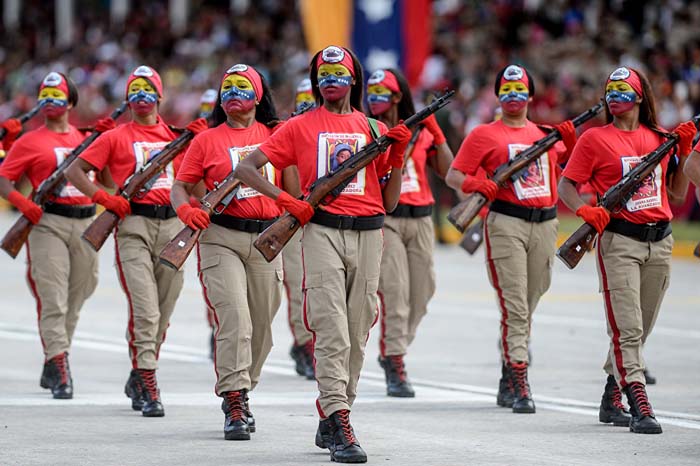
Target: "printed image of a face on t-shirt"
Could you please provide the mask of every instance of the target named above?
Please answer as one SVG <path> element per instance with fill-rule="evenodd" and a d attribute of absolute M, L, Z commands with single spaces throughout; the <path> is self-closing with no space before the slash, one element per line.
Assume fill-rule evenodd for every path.
<path fill-rule="evenodd" d="M 366 137 L 364 134 L 352 133 L 320 133 L 318 141 L 317 174 L 319 178 L 337 170 L 343 163 L 363 148 L 366 142 Z M 359 195 L 364 194 L 365 186 L 365 170 L 363 167 L 342 192 L 342 194 L 355 194 Z"/>

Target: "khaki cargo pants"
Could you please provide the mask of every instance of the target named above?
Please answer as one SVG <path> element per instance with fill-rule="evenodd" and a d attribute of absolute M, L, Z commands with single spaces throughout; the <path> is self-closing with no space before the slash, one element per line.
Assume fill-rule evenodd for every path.
<path fill-rule="evenodd" d="M 304 227 L 302 244 L 304 271 L 304 315 L 307 326 L 314 336 L 314 355 L 317 380 L 320 394 L 316 405 L 322 419 L 341 409 L 350 409 L 356 397 L 359 378 L 369 331 L 376 321 L 378 313 L 378 301 L 377 292 L 383 241 L 381 229 L 361 231 L 336 229 L 310 223 Z"/>
<path fill-rule="evenodd" d="M 283 271 L 280 256 L 269 264 L 253 245 L 259 234 L 242 232 L 212 224 L 202 234 L 199 241 L 199 275 L 207 305 L 213 310 L 215 322 L 215 370 L 217 377 L 215 389 L 217 396 L 229 391 L 252 390 L 257 385 L 263 365 L 273 345 L 271 323 L 281 303 Z"/>
<path fill-rule="evenodd" d="M 408 347 L 415 338 L 417 327 L 427 311 L 427 306 L 435 291 L 435 274 L 433 265 L 434 229 L 431 216 L 408 218 L 387 216 L 384 225 L 384 248 L 381 263 L 379 294 L 382 313 L 380 323 L 381 334 L 380 341 L 380 352 L 383 357 L 406 354 Z"/>
<path fill-rule="evenodd" d="M 501 346 L 503 360 L 508 364 L 516 362 L 528 362 L 528 346 L 533 313 L 541 297 L 548 289 L 550 285 L 558 228 L 558 219 L 554 219 L 538 223 L 524 220 L 492 211 L 488 214 L 485 225 L 486 263 L 490 281 L 496 292 L 496 299 L 501 312 Z"/>
<path fill-rule="evenodd" d="M 613 375 L 622 388 L 633 381 L 646 384 L 643 372 L 645 367 L 642 348 L 656 321 L 663 298 L 670 283 L 671 255 L 673 244 L 672 234 L 657 242 L 644 242 L 606 230 L 598 241 L 597 260 L 600 290 L 603 294 L 607 323 L 607 330 L 611 340 L 608 357 L 604 367 L 605 372 Z"/>
<path fill-rule="evenodd" d="M 302 286 L 303 270 L 301 254 L 301 243 L 302 229 L 299 229 L 283 249 L 282 256 L 284 271 L 284 283 L 288 304 L 288 321 L 294 340 L 294 345 L 299 346 L 304 344 L 311 340 L 312 336 L 310 332 L 306 329 L 303 318 L 302 299 Z"/>
<path fill-rule="evenodd" d="M 50 359 L 70 349 L 71 342 L 78 320 L 80 311 L 85 301 L 95 290 L 98 278 L 98 255 L 80 236 L 94 218 L 76 219 L 48 213 L 44 213 L 39 223 L 34 226 L 29 236 L 27 245 L 28 281 L 29 287 L 37 302 L 39 333 L 46 359 Z"/>
<path fill-rule="evenodd" d="M 183 224 L 175 217 L 167 220 L 155 219 L 137 215 L 130 215 L 120 222 L 115 234 L 116 264 L 119 281 L 127 297 L 129 317 L 126 335 L 132 367 L 136 369 L 157 369 L 157 362 L 160 348 L 165 338 L 171 316 L 183 285 L 184 270 L 177 271 L 159 262 L 159 254 L 168 242 L 183 228 Z"/>

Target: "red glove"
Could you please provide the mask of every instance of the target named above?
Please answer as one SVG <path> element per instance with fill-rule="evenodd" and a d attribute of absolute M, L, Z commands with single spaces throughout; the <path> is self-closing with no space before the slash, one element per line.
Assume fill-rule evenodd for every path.
<path fill-rule="evenodd" d="M 568 152 L 572 151 L 576 143 L 577 139 L 576 132 L 576 128 L 571 120 L 567 120 L 553 127 L 560 133 L 563 142 Z"/>
<path fill-rule="evenodd" d="M 478 192 L 488 199 L 489 201 L 493 201 L 496 197 L 499 187 L 496 183 L 489 179 L 481 179 L 471 176 L 467 176 L 462 184 L 461 188 L 464 193 Z"/>
<path fill-rule="evenodd" d="M 116 128 L 116 122 L 110 117 L 99 119 L 95 125 L 95 131 L 101 133 L 105 132 L 112 129 Z"/>
<path fill-rule="evenodd" d="M 276 205 L 286 210 L 299 221 L 302 226 L 309 222 L 309 221 L 315 212 L 314 208 L 307 202 L 302 200 L 296 199 L 288 193 L 284 191 L 282 191 L 275 201 Z"/>
<path fill-rule="evenodd" d="M 673 131 L 675 133 L 679 136 L 678 149 L 679 147 L 679 157 L 684 157 L 688 155 L 692 152 L 692 142 L 697 130 L 697 129 L 694 123 L 690 121 L 688 121 L 678 125 Z"/>
<path fill-rule="evenodd" d="M 208 129 L 208 124 L 206 119 L 202 118 L 198 118 L 188 124 L 185 129 L 190 131 L 196 135 Z"/>
<path fill-rule="evenodd" d="M 200 209 L 202 205 L 199 199 L 198 198 L 194 196 L 190 196 L 189 201 L 189 205 L 193 207 L 194 208 Z"/>
<path fill-rule="evenodd" d="M 442 130 L 438 124 L 434 113 L 422 121 L 422 123 L 425 127 L 431 134 L 433 136 L 435 145 L 440 145 L 446 142 L 446 139 Z"/>
<path fill-rule="evenodd" d="M 9 193 L 7 199 L 33 224 L 37 224 L 40 220 L 43 214 L 43 210 L 36 204 L 32 201 L 24 197 L 20 192 L 14 190 Z"/>
<path fill-rule="evenodd" d="M 4 149 L 7 153 L 9 151 L 13 143 L 22 131 L 22 124 L 19 119 L 12 118 L 7 120 L 0 126 L 6 130 L 6 133 L 3 139 L 3 143 Z"/>
<path fill-rule="evenodd" d="M 194 230 L 204 230 L 210 225 L 210 218 L 208 214 L 202 210 L 191 206 L 190 204 L 183 204 L 176 209 L 177 215 L 186 225 Z"/>
<path fill-rule="evenodd" d="M 576 210 L 576 215 L 580 217 L 587 223 L 594 227 L 599 234 L 601 234 L 610 220 L 610 215 L 608 211 L 602 207 L 596 207 L 588 205 L 583 205 Z"/>
<path fill-rule="evenodd" d="M 112 212 L 121 219 L 130 214 L 131 212 L 129 201 L 123 197 L 118 195 L 111 195 L 103 190 L 98 190 L 92 197 L 93 201 L 103 206 L 108 210 Z"/>
<path fill-rule="evenodd" d="M 388 157 L 388 161 L 393 168 L 402 169 L 404 164 L 404 155 L 412 134 L 406 125 L 401 122 L 399 124 L 392 128 L 384 135 L 393 140 L 393 142 L 390 147 Z"/>

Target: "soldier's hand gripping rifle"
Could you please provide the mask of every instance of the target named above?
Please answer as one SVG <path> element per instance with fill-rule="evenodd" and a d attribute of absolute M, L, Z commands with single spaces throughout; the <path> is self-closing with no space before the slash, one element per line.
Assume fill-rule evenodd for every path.
<path fill-rule="evenodd" d="M 80 145 L 73 150 L 61 163 L 51 175 L 43 181 L 34 194 L 32 201 L 41 207 L 50 200 L 51 196 L 60 193 L 66 182 L 65 175 L 65 171 L 77 157 L 93 143 L 101 133 L 95 131 L 82 141 Z M 26 241 L 33 225 L 25 216 L 21 216 L 15 223 L 0 242 L 0 248 L 7 252 L 11 257 L 15 258 Z M 114 110 L 110 116 L 114 121 L 125 112 L 128 107 L 127 102 L 123 102 L 118 108 Z"/>
<path fill-rule="evenodd" d="M 517 181 L 530 163 L 537 159 L 562 138 L 558 130 L 554 130 L 507 162 L 497 168 L 490 179 L 500 186 L 505 186 L 509 180 Z M 451 209 L 447 218 L 460 232 L 464 232 L 479 212 L 487 203 L 487 198 L 480 193 L 476 192 L 467 195 L 466 199 Z M 604 103 L 600 102 L 574 118 L 572 122 L 575 127 L 579 126 L 594 117 L 604 109 Z"/>
<path fill-rule="evenodd" d="M 128 201 L 147 192 L 159 178 L 161 173 L 167 166 L 187 145 L 196 133 L 186 129 L 175 139 L 169 143 L 157 154 L 129 178 L 119 194 Z M 120 220 L 118 216 L 109 210 L 105 210 L 93 221 L 83 233 L 82 238 L 90 244 L 98 252 L 110 234 Z"/>
<path fill-rule="evenodd" d="M 18 119 L 22 124 L 24 124 L 34 117 L 38 113 L 42 106 L 42 104 L 38 104 L 26 113 L 20 116 Z M 0 128 L 0 140 L 5 137 L 7 130 L 4 128 Z"/>
<path fill-rule="evenodd" d="M 389 148 L 393 140 L 384 135 L 369 143 L 361 150 L 344 162 L 332 172 L 316 180 L 312 185 L 309 192 L 303 199 L 316 209 L 322 203 L 327 203 L 339 195 L 356 174 Z M 262 254 L 268 262 L 272 261 L 281 251 L 300 226 L 295 217 L 286 212 L 274 223 L 259 235 L 254 245 Z M 448 91 L 423 109 L 405 120 L 404 124 L 411 130 L 423 120 L 447 104 L 454 91 Z"/>
<path fill-rule="evenodd" d="M 671 133 L 667 139 L 653 151 L 643 157 L 640 163 L 623 176 L 619 182 L 608 189 L 599 202 L 598 206 L 605 208 L 608 212 L 613 212 L 624 207 L 627 202 L 636 192 L 645 179 L 653 173 L 657 166 L 672 148 L 678 143 L 679 137 L 676 133 Z M 597 233 L 594 227 L 588 223 L 584 223 L 566 240 L 558 250 L 556 254 L 569 269 L 573 269 L 580 261 L 583 256 L 591 247 Z M 697 125 L 700 120 L 700 114 L 693 118 L 693 122 Z"/>

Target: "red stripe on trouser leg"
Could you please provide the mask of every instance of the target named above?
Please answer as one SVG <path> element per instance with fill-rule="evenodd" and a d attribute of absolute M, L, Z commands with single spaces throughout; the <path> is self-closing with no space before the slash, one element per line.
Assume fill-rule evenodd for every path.
<path fill-rule="evenodd" d="M 127 331 L 129 335 L 128 346 L 132 356 L 131 359 L 133 369 L 138 369 L 137 352 L 135 344 L 134 321 L 134 312 L 131 295 L 129 291 L 123 270 L 121 264 L 118 241 L 117 237 L 118 233 L 118 227 L 117 227 L 114 234 L 115 242 L 115 253 L 119 280 L 127 298 L 129 313 Z"/>
<path fill-rule="evenodd" d="M 492 278 L 494 287 L 497 293 L 499 305 L 501 309 L 501 314 L 502 314 L 500 322 L 501 330 L 501 339 L 503 355 L 507 364 L 511 364 L 508 345 L 507 341 L 508 329 L 507 325 L 508 313 L 503 296 L 502 290 L 499 285 L 498 275 L 497 274 L 495 264 L 492 258 L 491 247 L 489 238 L 487 222 L 484 222 L 484 226 L 485 234 L 484 234 L 487 256 L 487 261 Z"/>
<path fill-rule="evenodd" d="M 27 267 L 27 279 L 31 292 L 35 299 L 37 303 L 37 317 L 38 331 L 43 350 L 46 356 L 46 345 L 41 332 L 41 325 L 42 305 L 41 300 L 36 287 L 36 284 L 31 274 L 31 258 L 29 242 L 27 241 L 26 245 L 27 259 L 28 264 Z"/>
<path fill-rule="evenodd" d="M 380 323 L 380 338 L 379 342 L 380 354 L 382 358 L 387 357 L 385 356 L 386 346 L 385 338 L 386 326 L 386 305 L 385 305 L 383 293 L 378 291 L 377 294 L 379 298 L 380 307 L 379 312 L 381 312 Z"/>
<path fill-rule="evenodd" d="M 615 318 L 610 293 L 608 289 L 608 285 L 607 274 L 605 268 L 601 251 L 600 239 L 598 243 L 597 253 L 603 287 L 604 301 L 607 319 L 612 331 L 612 341 L 613 345 L 614 361 L 620 375 L 620 385 L 623 389 L 627 385 L 626 376 L 626 370 L 624 367 L 622 354 L 620 344 L 620 333 Z"/>
<path fill-rule="evenodd" d="M 213 358 L 214 368 L 217 380 L 215 386 L 215 394 L 219 395 L 216 390 L 219 380 L 219 375 L 217 367 L 217 341 L 220 330 L 220 326 L 215 307 L 211 303 L 207 293 L 206 285 L 204 283 L 201 268 L 201 263 L 200 246 L 198 241 L 197 246 L 197 267 L 199 280 L 201 285 L 204 299 L 207 306 L 211 313 L 211 315 L 214 320 L 216 330 L 215 331 L 214 345 Z"/>
<path fill-rule="evenodd" d="M 283 281 L 283 285 L 287 299 L 287 319 L 288 325 L 294 341 L 294 345 L 298 346 L 297 336 L 296 336 L 292 319 L 292 315 L 291 294 L 290 289 L 286 279 Z M 287 274 L 285 270 L 284 275 L 286 278 Z M 284 268 L 284 257 L 283 259 L 283 270 Z"/>

